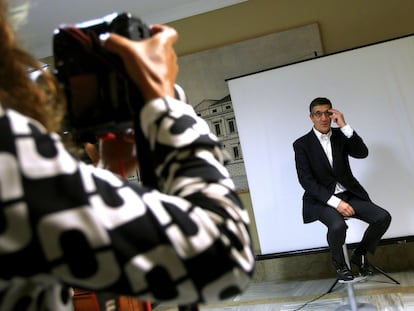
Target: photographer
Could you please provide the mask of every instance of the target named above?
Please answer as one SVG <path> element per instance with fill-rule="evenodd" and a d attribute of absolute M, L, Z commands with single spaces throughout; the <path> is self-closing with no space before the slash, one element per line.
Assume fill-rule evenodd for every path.
<path fill-rule="evenodd" d="M 178 70 L 173 44 L 177 39 L 177 33 L 169 27 L 157 25 L 152 27 L 153 36 L 138 43 L 112 33 L 102 43 L 105 49 L 117 54 L 122 58 L 130 76 L 140 89 L 146 101 L 142 110 L 135 120 L 148 140 L 158 179 L 158 189 L 134 186 L 116 175 L 122 175 L 119 164 L 128 172 L 146 164 L 137 162 L 130 132 L 117 135 L 117 153 L 112 148 L 113 140 L 102 140 L 98 167 L 77 161 L 65 148 L 57 132 L 65 110 L 57 83 L 51 75 L 44 71 L 44 85 L 40 86 L 32 82 L 27 74 L 27 67 L 40 69 L 36 60 L 18 47 L 7 18 L 6 0 L 0 0 L 0 136 L 0 205 L 0 310 L 72 310 L 70 287 L 107 294 L 125 295 L 155 302 L 165 302 L 181 305 L 225 299 L 241 292 L 247 285 L 253 273 L 254 261 L 248 225 L 249 218 L 234 190 L 233 182 L 223 164 L 226 158 L 217 139 L 210 131 L 207 124 L 197 116 L 190 105 L 173 99 L 174 85 Z"/>

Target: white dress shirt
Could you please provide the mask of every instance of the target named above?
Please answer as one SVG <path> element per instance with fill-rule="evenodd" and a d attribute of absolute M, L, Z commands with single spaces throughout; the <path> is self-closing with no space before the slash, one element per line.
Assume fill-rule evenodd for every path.
<path fill-rule="evenodd" d="M 328 133 L 324 134 L 313 128 L 313 129 L 321 144 L 323 148 L 331 166 L 333 166 L 333 160 L 331 143 L 330 138 L 332 134 L 331 129 Z M 332 207 L 337 208 L 341 200 L 341 199 L 334 195 L 332 195 L 326 203 Z M 341 128 L 340 128 L 343 134 L 348 138 L 352 137 L 353 131 L 350 125 L 347 124 Z M 344 186 L 337 182 L 335 189 L 335 194 L 340 193 L 346 191 L 346 189 Z"/>

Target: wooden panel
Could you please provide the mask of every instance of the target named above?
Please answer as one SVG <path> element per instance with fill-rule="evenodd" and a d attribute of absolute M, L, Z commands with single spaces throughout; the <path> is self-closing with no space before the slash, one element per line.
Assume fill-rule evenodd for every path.
<path fill-rule="evenodd" d="M 75 311 L 107 311 L 100 309 L 99 303 L 95 293 L 87 291 L 76 289 L 74 291 L 74 307 Z M 117 298 L 117 303 L 114 302 L 112 311 L 151 311 L 152 309 L 151 303 L 148 301 L 142 301 L 134 298 L 121 296 Z M 107 309 L 111 309 L 108 306 Z"/>
<path fill-rule="evenodd" d="M 75 311 L 98 311 L 99 309 L 99 305 L 95 294 L 91 292 L 80 290 L 75 289 L 74 292 L 74 307 Z"/>

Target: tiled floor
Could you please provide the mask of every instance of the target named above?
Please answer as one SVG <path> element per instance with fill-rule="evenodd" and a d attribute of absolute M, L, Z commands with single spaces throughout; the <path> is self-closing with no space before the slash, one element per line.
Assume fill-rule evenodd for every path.
<path fill-rule="evenodd" d="M 347 285 L 343 284 L 336 284 L 332 291 L 328 293 L 329 290 L 334 283 L 335 279 L 321 279 L 319 280 L 274 282 L 252 283 L 243 294 L 223 303 L 200 306 L 200 310 L 207 311 L 285 311 L 308 310 L 329 311 L 339 309 L 344 310 L 343 306 L 349 304 Z M 356 300 L 360 305 L 365 304 L 367 306 L 357 310 L 372 310 L 366 307 L 371 306 L 376 308 L 379 311 L 414 311 L 414 271 L 391 273 L 387 274 L 401 284 L 397 284 L 390 279 L 381 274 L 377 274 L 361 282 L 354 284 L 354 288 Z M 154 309 L 154 311 L 176 311 L 177 307 L 172 307 L 161 305 Z"/>

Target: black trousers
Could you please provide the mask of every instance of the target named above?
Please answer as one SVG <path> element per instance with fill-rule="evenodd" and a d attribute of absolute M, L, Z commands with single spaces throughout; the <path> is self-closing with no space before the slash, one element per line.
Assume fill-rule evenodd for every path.
<path fill-rule="evenodd" d="M 374 253 L 376 248 L 382 237 L 389 227 L 391 220 L 391 216 L 388 211 L 369 201 L 362 200 L 347 191 L 346 192 L 335 195 L 351 205 L 354 209 L 356 214 L 351 217 L 356 218 L 368 223 L 368 226 L 364 234 L 362 239 L 355 250 L 355 253 L 359 254 Z M 334 208 L 327 206 L 322 213 L 319 220 L 326 225 L 328 230 L 327 235 L 327 239 L 330 249 L 334 266 L 336 267 L 345 263 L 342 246 L 345 243 L 346 233 L 348 227 L 342 214 L 341 214 Z"/>

